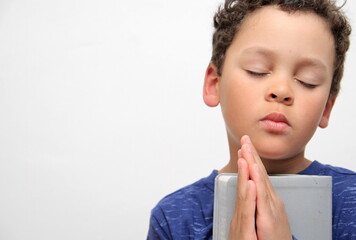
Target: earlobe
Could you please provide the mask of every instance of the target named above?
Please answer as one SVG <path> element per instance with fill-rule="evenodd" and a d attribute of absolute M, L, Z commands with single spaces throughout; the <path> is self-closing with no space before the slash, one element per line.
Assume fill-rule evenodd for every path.
<path fill-rule="evenodd" d="M 205 75 L 203 91 L 203 97 L 205 104 L 209 106 L 210 107 L 216 107 L 219 103 L 220 102 L 219 97 L 219 75 L 217 72 L 217 68 L 214 63 L 210 63 L 207 68 Z"/>
<path fill-rule="evenodd" d="M 326 105 L 324 110 L 323 115 L 319 124 L 319 127 L 321 128 L 325 128 L 329 125 L 328 124 L 330 117 L 331 111 L 334 105 L 336 98 L 337 97 L 331 97 L 333 98 L 329 99 Z"/>

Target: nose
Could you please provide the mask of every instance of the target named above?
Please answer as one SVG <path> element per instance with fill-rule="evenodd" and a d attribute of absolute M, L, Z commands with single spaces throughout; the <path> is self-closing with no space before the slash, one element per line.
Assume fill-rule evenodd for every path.
<path fill-rule="evenodd" d="M 294 101 L 293 91 L 292 90 L 288 83 L 276 83 L 276 84 L 272 86 L 267 90 L 266 94 L 265 99 L 270 102 L 276 102 L 281 103 L 287 105 L 292 105 Z"/>

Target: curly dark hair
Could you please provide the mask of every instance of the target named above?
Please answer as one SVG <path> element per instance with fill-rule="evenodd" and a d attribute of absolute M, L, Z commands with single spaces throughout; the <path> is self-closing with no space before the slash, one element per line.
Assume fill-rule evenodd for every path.
<path fill-rule="evenodd" d="M 350 44 L 349 37 L 351 33 L 351 27 L 341 8 L 336 6 L 335 1 L 329 0 L 226 0 L 223 6 L 220 6 L 214 17 L 214 26 L 215 30 L 213 36 L 213 48 L 211 62 L 215 64 L 219 75 L 221 75 L 226 52 L 240 28 L 244 20 L 248 14 L 262 7 L 270 5 L 277 5 L 284 11 L 291 13 L 298 11 L 312 12 L 323 18 L 329 26 L 335 42 L 335 55 L 334 72 L 329 97 L 337 96 L 340 89 L 340 82 L 343 75 L 345 56 Z"/>

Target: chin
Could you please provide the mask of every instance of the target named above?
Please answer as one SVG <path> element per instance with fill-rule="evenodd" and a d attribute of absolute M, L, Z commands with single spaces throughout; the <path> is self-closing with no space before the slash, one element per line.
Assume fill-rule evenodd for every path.
<path fill-rule="evenodd" d="M 259 152 L 259 155 L 261 159 L 275 160 L 278 161 L 276 160 L 281 160 L 289 158 L 287 154 L 278 152 Z"/>
<path fill-rule="evenodd" d="M 293 141 L 293 139 L 277 136 L 272 136 L 274 137 L 269 136 L 268 138 L 262 137 L 264 138 L 256 138 L 255 141 L 252 137 L 252 141 L 260 157 L 265 159 L 278 160 L 289 159 L 299 155 L 304 151 L 304 146 L 298 142 Z"/>
<path fill-rule="evenodd" d="M 267 147 L 261 148 L 256 147 L 258 148 L 256 149 L 259 155 L 262 159 L 277 160 L 281 160 L 293 158 L 293 156 L 296 156 L 300 154 L 293 154 L 291 150 L 291 149 L 279 147 L 271 147 L 267 149 L 265 148 Z"/>

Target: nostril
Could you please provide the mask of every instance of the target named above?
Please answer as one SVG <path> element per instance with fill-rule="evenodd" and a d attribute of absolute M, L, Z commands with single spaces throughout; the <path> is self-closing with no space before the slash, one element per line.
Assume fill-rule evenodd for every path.
<path fill-rule="evenodd" d="M 271 96 L 273 99 L 277 98 L 277 95 L 276 95 L 272 93 Z"/>
<path fill-rule="evenodd" d="M 284 98 L 285 103 L 286 102 L 288 102 L 292 99 L 289 97 L 288 97 Z"/>

